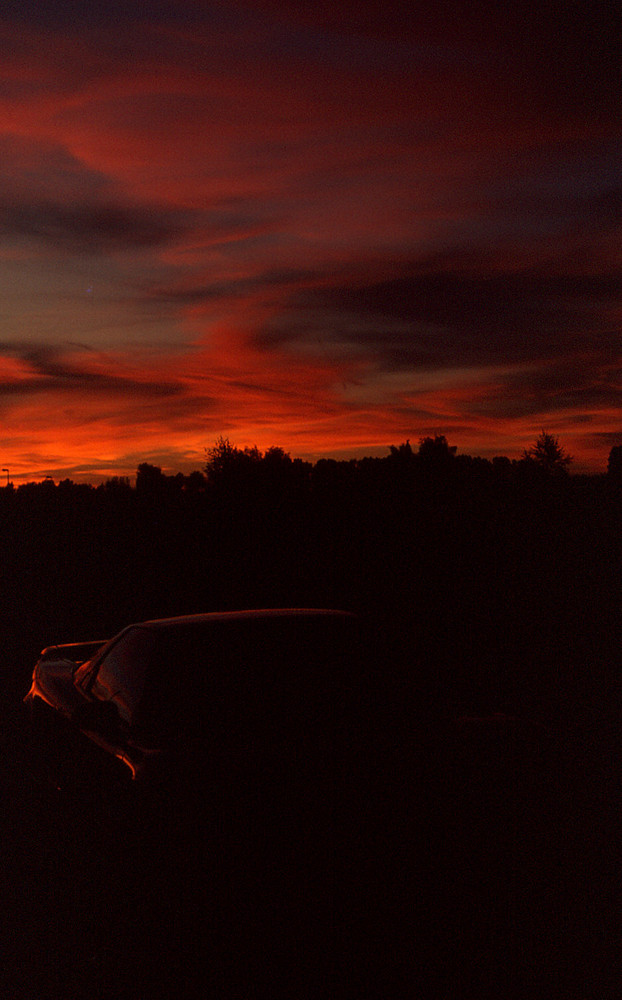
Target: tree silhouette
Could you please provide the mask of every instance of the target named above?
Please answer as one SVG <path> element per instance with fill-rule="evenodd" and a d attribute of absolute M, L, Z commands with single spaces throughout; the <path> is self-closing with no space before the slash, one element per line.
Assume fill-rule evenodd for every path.
<path fill-rule="evenodd" d="M 398 446 L 390 445 L 390 454 L 392 458 L 405 462 L 410 462 L 412 459 L 414 454 L 409 440 L 406 441 Z"/>
<path fill-rule="evenodd" d="M 622 445 L 618 445 L 613 447 L 612 447 L 609 455 L 607 472 L 610 478 L 614 479 L 617 481 L 622 481 Z"/>
<path fill-rule="evenodd" d="M 214 446 L 206 451 L 206 461 L 205 471 L 209 485 L 214 485 L 225 483 L 232 485 L 248 477 L 248 472 L 257 467 L 262 458 L 262 454 L 256 446 L 241 449 L 231 444 L 228 438 L 220 436 L 216 441 Z"/>
<path fill-rule="evenodd" d="M 447 439 L 444 435 L 438 435 L 433 438 L 429 437 L 420 438 L 418 453 L 421 460 L 436 464 L 440 463 L 444 464 L 456 456 L 457 446 L 449 446 Z"/>
<path fill-rule="evenodd" d="M 565 448 L 561 446 L 557 437 L 542 430 L 535 443 L 529 449 L 525 449 L 523 453 L 523 460 L 537 467 L 548 475 L 557 475 L 566 473 L 573 459 L 567 452 Z"/>
<path fill-rule="evenodd" d="M 143 495 L 154 496 L 162 492 L 164 482 L 165 478 L 160 467 L 144 462 L 137 467 L 136 486 L 137 492 Z"/>

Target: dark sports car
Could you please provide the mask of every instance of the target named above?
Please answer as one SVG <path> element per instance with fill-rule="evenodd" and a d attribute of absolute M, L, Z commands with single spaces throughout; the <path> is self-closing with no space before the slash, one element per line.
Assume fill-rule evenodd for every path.
<path fill-rule="evenodd" d="M 306 737 L 308 750 L 333 737 L 338 714 L 344 723 L 352 693 L 351 675 L 354 671 L 356 618 L 346 612 L 310 609 L 269 609 L 200 614 L 131 624 L 109 641 L 51 646 L 43 650 L 34 670 L 31 688 L 24 701 L 31 707 L 35 735 L 60 722 L 66 737 L 54 736 L 55 750 L 47 747 L 48 767 L 65 745 L 75 772 L 76 760 L 88 754 L 90 762 L 105 757 L 126 766 L 117 770 L 140 782 L 169 768 L 172 755 L 182 770 L 195 766 L 199 747 L 203 764 L 208 747 L 215 760 L 235 762 L 243 751 L 247 760 L 266 750 L 269 743 L 283 751 L 285 737 L 291 740 L 290 754 Z M 57 784 L 65 780 L 60 772 L 52 777 Z"/>

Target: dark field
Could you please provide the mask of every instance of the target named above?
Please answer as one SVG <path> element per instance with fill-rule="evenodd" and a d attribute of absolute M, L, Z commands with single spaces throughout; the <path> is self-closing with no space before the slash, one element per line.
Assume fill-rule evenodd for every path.
<path fill-rule="evenodd" d="M 621 856 L 620 827 L 620 557 L 622 553 L 622 494 L 608 477 L 530 478 L 515 468 L 464 463 L 439 470 L 373 460 L 273 470 L 270 476 L 195 488 L 164 477 L 135 490 L 118 483 L 97 490 L 66 484 L 0 491 L 0 600 L 3 653 L 0 717 L 4 737 L 2 831 L 3 948 L 1 996 L 21 998 L 100 997 L 559 997 L 583 1000 L 620 996 Z M 113 802 L 96 786 L 80 796 L 54 793 L 32 780 L 28 747 L 22 743 L 19 707 L 38 651 L 50 643 L 106 638 L 130 622 L 172 614 L 260 606 L 336 606 L 359 613 L 367 631 L 364 674 L 369 710 L 357 765 L 342 786 L 331 858 L 318 854 L 307 831 L 328 829 L 326 808 L 304 813 L 304 797 L 261 808 L 240 783 L 214 782 L 199 794 Z"/>

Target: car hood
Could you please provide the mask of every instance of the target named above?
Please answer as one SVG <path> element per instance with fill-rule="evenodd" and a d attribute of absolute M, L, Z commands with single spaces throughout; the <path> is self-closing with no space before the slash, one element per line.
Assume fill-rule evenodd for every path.
<path fill-rule="evenodd" d="M 30 689 L 24 699 L 25 703 L 31 703 L 38 697 L 63 716 L 75 723 L 83 735 L 95 743 L 106 752 L 119 759 L 129 768 L 134 779 L 148 775 L 162 752 L 159 748 L 146 748 L 131 742 L 121 744 L 107 737 L 94 726 L 84 722 L 76 722 L 80 715 L 79 710 L 91 703 L 73 682 L 77 664 L 73 661 L 62 657 L 52 658 L 47 655 L 36 664 Z"/>
<path fill-rule="evenodd" d="M 62 714 L 70 719 L 77 707 L 84 704 L 84 698 L 73 683 L 73 677 L 76 667 L 76 662 L 60 657 L 56 659 L 48 659 L 38 662 L 34 669 L 31 687 L 24 701 L 31 701 L 36 695 Z"/>

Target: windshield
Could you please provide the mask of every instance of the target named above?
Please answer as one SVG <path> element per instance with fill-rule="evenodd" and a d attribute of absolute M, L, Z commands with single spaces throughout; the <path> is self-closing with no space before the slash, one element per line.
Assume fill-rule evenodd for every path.
<path fill-rule="evenodd" d="M 143 692 L 147 667 L 154 642 L 153 632 L 139 627 L 133 627 L 127 631 L 110 647 L 96 666 L 91 686 L 91 695 L 100 700 L 114 702 L 122 719 L 130 724 Z"/>
<path fill-rule="evenodd" d="M 310 616 L 302 617 L 215 621 L 156 627 L 132 625 L 90 662 L 83 685 L 93 698 L 114 703 L 121 717 L 141 739 L 173 740 L 192 730 L 198 734 L 216 727 L 220 732 L 245 726 L 262 728 L 308 725 L 313 718 L 326 718 L 340 703 L 353 682 L 352 673 L 356 660 L 353 624 L 349 619 Z"/>

